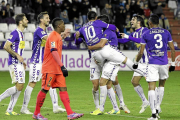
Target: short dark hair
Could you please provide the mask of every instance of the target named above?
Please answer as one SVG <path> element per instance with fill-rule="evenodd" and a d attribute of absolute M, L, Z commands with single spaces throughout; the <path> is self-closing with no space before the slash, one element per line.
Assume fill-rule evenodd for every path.
<path fill-rule="evenodd" d="M 63 22 L 63 20 L 57 17 L 52 20 L 52 25 L 55 30 L 59 24 L 62 24 L 59 22 Z"/>
<path fill-rule="evenodd" d="M 93 20 L 97 17 L 97 13 L 93 11 L 89 11 L 87 14 L 88 21 L 89 20 Z"/>
<path fill-rule="evenodd" d="M 140 26 L 142 27 L 146 26 L 144 24 L 144 20 L 140 15 L 134 14 L 133 17 L 138 19 L 136 20 L 140 22 Z"/>
<path fill-rule="evenodd" d="M 40 23 L 40 19 L 42 19 L 46 13 L 47 15 L 48 13 L 46 10 L 45 12 L 41 12 L 37 17 L 37 23 L 39 24 Z"/>
<path fill-rule="evenodd" d="M 23 13 L 21 14 L 17 14 L 15 18 L 15 21 L 18 26 L 20 24 L 18 23 L 24 19 L 22 18 L 26 15 Z"/>
<path fill-rule="evenodd" d="M 110 21 L 108 16 L 104 14 L 97 17 L 97 19 L 99 19 L 104 22 L 109 23 Z"/>
<path fill-rule="evenodd" d="M 157 25 L 159 24 L 159 19 L 158 15 L 154 14 L 152 15 L 151 15 L 149 19 L 152 23 L 152 24 Z"/>

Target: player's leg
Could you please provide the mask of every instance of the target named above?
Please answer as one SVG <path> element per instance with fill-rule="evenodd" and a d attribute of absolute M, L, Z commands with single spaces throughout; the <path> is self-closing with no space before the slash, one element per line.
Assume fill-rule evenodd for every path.
<path fill-rule="evenodd" d="M 15 73 L 12 73 L 11 74 L 12 79 L 12 83 L 16 83 L 16 92 L 13 94 L 11 96 L 10 102 L 6 112 L 6 115 L 20 115 L 18 114 L 17 113 L 13 111 L 13 109 L 15 105 L 22 90 L 24 86 L 25 80 L 25 73 L 23 65 L 19 64 L 16 64 L 11 66 L 13 68 L 9 71 L 12 72 L 12 71 Z M 12 74 L 13 74 L 15 75 L 13 76 Z"/>
<path fill-rule="evenodd" d="M 122 90 L 118 81 L 118 77 L 116 75 L 116 79 L 113 83 L 116 93 L 116 94 L 118 98 L 120 103 L 120 108 L 119 106 L 120 110 L 124 110 L 126 114 L 127 113 L 130 113 L 130 111 L 127 107 L 124 102 L 123 93 L 122 95 Z"/>
<path fill-rule="evenodd" d="M 44 118 L 40 113 L 40 111 L 46 97 L 46 95 L 50 88 L 52 84 L 55 80 L 56 79 L 56 75 L 54 74 L 44 73 L 42 76 L 42 86 L 41 84 L 42 89 L 40 91 L 37 96 L 36 106 L 35 111 L 33 115 L 33 119 L 38 119 L 47 120 L 47 118 Z"/>
<path fill-rule="evenodd" d="M 111 105 L 112 103 L 113 109 L 111 111 L 104 113 L 107 114 L 120 114 L 120 111 L 117 104 L 115 93 L 112 87 L 112 81 L 108 81 L 107 86 L 107 94 L 110 100 L 111 100 Z"/>
<path fill-rule="evenodd" d="M 156 96 L 155 91 L 156 85 L 156 81 L 160 80 L 159 79 L 158 71 L 158 67 L 159 66 L 150 64 L 149 66 L 148 64 L 148 70 L 146 78 L 146 80 L 148 83 L 149 90 L 148 93 L 148 97 L 150 105 L 151 111 L 152 111 L 152 115 L 149 119 L 148 117 L 148 120 L 158 120 L 157 116 L 156 115 L 156 110 L 155 106 Z"/>
<path fill-rule="evenodd" d="M 24 114 L 34 114 L 28 110 L 28 106 L 31 96 L 31 94 L 36 84 L 36 82 L 40 81 L 41 76 L 41 72 L 42 64 L 30 64 L 29 77 L 29 82 L 24 92 L 24 97 L 23 104 L 21 109 L 21 113 Z"/>
<path fill-rule="evenodd" d="M 168 67 L 169 69 L 168 65 L 160 65 L 159 70 L 159 80 L 160 78 L 159 83 L 159 87 L 156 89 L 158 89 L 157 96 L 157 104 L 156 105 L 157 113 L 160 113 L 161 111 L 161 110 L 160 106 L 163 99 L 164 93 L 164 88 L 166 80 L 166 78 L 167 80 L 169 76 L 168 73 Z"/>
<path fill-rule="evenodd" d="M 58 75 L 55 76 L 57 76 L 55 81 L 53 82 L 52 87 L 53 88 L 59 88 L 59 92 L 60 98 L 63 103 L 67 113 L 67 116 L 68 120 L 75 119 L 76 119 L 83 116 L 84 114 L 77 113 L 73 112 L 70 106 L 70 101 L 69 96 L 67 90 L 65 78 L 62 74 Z"/>
<path fill-rule="evenodd" d="M 100 108 L 99 107 L 99 80 L 101 73 L 101 72 L 102 67 L 98 64 L 94 62 L 96 61 L 92 58 L 91 57 L 90 68 L 90 79 L 92 82 L 93 86 L 92 91 L 94 102 L 96 109 Z"/>
<path fill-rule="evenodd" d="M 136 72 L 134 72 L 133 77 L 131 81 L 134 87 L 134 89 L 141 99 L 142 100 L 141 111 L 140 109 L 139 113 L 143 113 L 149 105 L 149 103 L 144 94 L 143 89 L 139 83 L 140 79 L 141 81 L 142 75 Z"/>
<path fill-rule="evenodd" d="M 65 112 L 66 110 L 60 106 L 58 106 L 58 97 L 57 93 L 56 88 L 50 88 L 49 92 L 51 99 L 53 107 L 53 111 L 55 114 L 58 113 Z"/>

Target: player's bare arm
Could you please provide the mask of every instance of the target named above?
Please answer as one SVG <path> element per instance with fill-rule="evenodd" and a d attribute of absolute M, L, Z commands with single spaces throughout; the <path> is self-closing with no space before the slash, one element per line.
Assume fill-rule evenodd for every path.
<path fill-rule="evenodd" d="M 64 39 L 70 35 L 70 33 L 71 29 L 67 28 L 66 30 L 65 28 L 65 31 L 61 33 L 62 40 L 63 39 Z"/>
<path fill-rule="evenodd" d="M 47 40 L 48 36 L 47 35 L 42 38 L 43 40 Z"/>
<path fill-rule="evenodd" d="M 175 51 L 174 47 L 173 42 L 168 42 L 169 47 L 171 51 L 171 54 L 172 62 L 175 62 Z"/>
<path fill-rule="evenodd" d="M 88 46 L 88 49 L 91 50 L 95 50 L 103 48 L 107 42 L 107 39 L 101 39 L 101 41 L 95 45 L 91 46 Z"/>
<path fill-rule="evenodd" d="M 4 46 L 4 49 L 10 54 L 15 57 L 17 57 L 17 59 L 21 62 L 25 61 L 24 60 L 23 57 L 19 55 L 19 54 L 14 51 L 13 51 L 11 47 L 12 43 L 8 41 L 7 40 Z"/>
<path fill-rule="evenodd" d="M 80 34 L 80 32 L 78 30 L 75 34 L 77 35 L 75 36 L 77 40 L 79 38 Z"/>
<path fill-rule="evenodd" d="M 142 57 L 146 44 L 141 44 L 141 48 L 137 56 L 136 62 L 140 62 L 139 61 Z"/>

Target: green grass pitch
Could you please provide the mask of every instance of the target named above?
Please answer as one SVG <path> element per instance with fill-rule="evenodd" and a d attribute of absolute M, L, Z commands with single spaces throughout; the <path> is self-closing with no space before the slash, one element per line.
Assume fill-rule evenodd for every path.
<path fill-rule="evenodd" d="M 140 107 L 142 103 L 140 99 L 134 89 L 131 83 L 131 79 L 134 72 L 121 71 L 118 73 L 118 77 L 120 85 L 122 89 L 125 103 L 132 113 L 127 114 L 122 111 L 120 115 L 105 115 L 93 116 L 88 113 L 96 109 L 93 101 L 92 92 L 92 84 L 89 80 L 89 71 L 69 71 L 69 75 L 66 79 L 71 105 L 72 108 L 75 112 L 84 113 L 84 116 L 80 120 L 144 120 L 151 116 L 151 111 L 149 107 L 143 114 L 139 114 Z M 165 92 L 163 101 L 161 105 L 162 113 L 160 114 L 161 118 L 160 120 L 180 120 L 180 72 L 176 71 L 169 74 L 169 78 L 166 83 L 165 88 Z M 67 120 L 67 116 L 66 113 L 56 114 L 53 113 L 52 104 L 49 93 L 48 93 L 45 100 L 44 104 L 41 110 L 41 114 L 49 120 Z M 32 115 L 26 115 L 22 114 L 19 116 L 5 116 L 5 112 L 8 106 L 11 97 L 5 99 L 0 102 L 0 120 L 32 120 Z M 9 72 L 0 72 L 0 94 L 4 92 L 8 88 L 12 86 L 10 77 Z M 31 99 L 29 105 L 30 112 L 34 112 L 36 103 L 36 98 L 38 93 L 41 88 L 41 82 L 38 82 L 32 93 Z M 30 73 L 26 72 L 26 82 L 14 109 L 15 112 L 20 113 L 21 106 L 23 102 L 23 97 L 24 91 L 28 82 L 29 74 Z M 140 82 L 146 96 L 147 98 L 148 90 L 148 85 L 143 77 L 143 79 Z M 105 112 L 111 110 L 112 106 L 110 101 L 108 97 L 107 97 L 105 105 Z M 62 103 L 59 98 L 59 105 L 62 105 L 64 107 Z M 119 104 L 118 98 L 117 100 L 118 104 Z"/>

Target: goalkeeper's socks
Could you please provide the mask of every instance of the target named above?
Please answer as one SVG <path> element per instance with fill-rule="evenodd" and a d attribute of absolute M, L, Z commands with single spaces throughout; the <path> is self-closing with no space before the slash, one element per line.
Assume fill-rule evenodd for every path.
<path fill-rule="evenodd" d="M 34 114 L 36 115 L 41 112 L 40 111 L 40 110 L 44 102 L 46 95 L 47 94 L 41 91 L 38 93 L 37 99 L 36 106 Z"/>
<path fill-rule="evenodd" d="M 59 93 L 61 100 L 62 101 L 67 112 L 67 115 L 69 115 L 73 113 L 73 112 L 70 106 L 70 102 L 69 97 L 67 91 L 60 91 Z"/>

